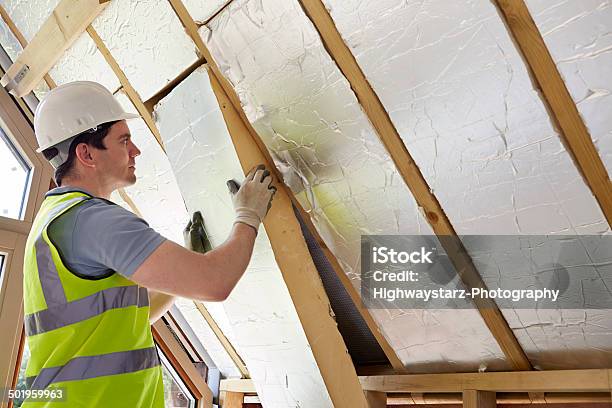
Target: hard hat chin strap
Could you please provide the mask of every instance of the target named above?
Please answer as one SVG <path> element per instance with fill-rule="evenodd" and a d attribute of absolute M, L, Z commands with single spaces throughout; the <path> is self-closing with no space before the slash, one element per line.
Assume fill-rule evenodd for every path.
<path fill-rule="evenodd" d="M 56 145 L 45 150 L 43 153 L 46 159 L 50 162 L 55 170 L 68 160 L 70 146 L 75 137 L 73 137 Z"/>

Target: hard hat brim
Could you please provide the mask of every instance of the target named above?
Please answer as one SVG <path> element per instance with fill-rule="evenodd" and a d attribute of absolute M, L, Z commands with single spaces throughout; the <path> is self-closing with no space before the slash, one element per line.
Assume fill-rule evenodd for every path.
<path fill-rule="evenodd" d="M 117 121 L 124 120 L 137 119 L 142 117 L 138 114 L 124 112 L 123 114 L 116 118 L 110 121 Z M 40 153 L 45 150 L 62 142 L 63 141 L 61 141 L 50 144 L 47 144 L 40 147 L 35 151 L 38 153 Z M 67 138 L 64 140 L 67 140 L 77 135 L 73 135 L 73 136 Z M 88 129 L 83 129 L 83 131 L 87 130 Z"/>

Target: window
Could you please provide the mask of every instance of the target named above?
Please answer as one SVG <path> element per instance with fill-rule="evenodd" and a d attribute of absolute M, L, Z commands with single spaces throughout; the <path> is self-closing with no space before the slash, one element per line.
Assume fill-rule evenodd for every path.
<path fill-rule="evenodd" d="M 0 196 L 0 216 L 16 219 L 22 219 L 28 188 L 31 168 L 19 153 L 4 131 L 0 127 L 0 160 L 0 178 L 2 181 L 2 188 L 3 192 Z"/>
<path fill-rule="evenodd" d="M 162 365 L 165 400 L 165 408 L 196 408 L 196 401 L 193 395 L 189 391 L 187 387 L 169 361 L 158 347 L 158 351 L 161 359 Z"/>

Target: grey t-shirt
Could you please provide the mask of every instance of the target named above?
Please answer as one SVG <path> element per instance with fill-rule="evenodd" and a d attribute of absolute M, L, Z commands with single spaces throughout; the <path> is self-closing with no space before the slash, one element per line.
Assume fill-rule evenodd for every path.
<path fill-rule="evenodd" d="M 77 275 L 94 278 L 101 278 L 109 275 L 114 271 L 129 278 L 138 268 L 166 239 L 148 226 L 147 222 L 120 206 L 101 198 L 94 197 L 72 208 L 52 222 L 47 229 L 49 237 L 58 250 L 65 266 Z M 47 195 L 55 195 L 77 190 L 91 196 L 87 191 L 66 187 L 59 187 L 48 192 Z"/>

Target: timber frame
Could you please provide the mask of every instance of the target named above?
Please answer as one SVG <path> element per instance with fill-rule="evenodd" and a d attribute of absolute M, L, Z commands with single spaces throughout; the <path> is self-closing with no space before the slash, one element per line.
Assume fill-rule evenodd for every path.
<path fill-rule="evenodd" d="M 356 396 L 350 406 L 365 406 L 365 398 L 373 407 L 386 396 L 388 402 L 406 392 L 415 404 L 442 393 L 455 401 L 464 402 L 465 406 L 486 406 L 512 398 L 524 398 L 549 402 L 604 400 L 611 395 L 612 370 L 577 370 L 533 372 L 531 364 L 497 306 L 488 303 L 477 305 L 483 319 L 515 371 L 506 373 L 394 375 L 358 377 L 368 394 Z M 338 261 L 322 240 L 311 221 L 280 177 L 266 148 L 248 121 L 233 87 L 222 74 L 198 33 L 198 26 L 180 0 L 168 0 L 202 57 L 187 73 L 207 61 L 212 85 L 245 173 L 256 163 L 263 162 L 273 169 L 279 189 L 272 210 L 290 219 L 290 227 L 267 220 L 265 226 L 308 339 L 328 336 L 326 346 L 342 353 L 344 342 L 329 318 L 324 328 L 310 328 L 314 317 L 299 311 L 309 301 L 300 296 L 301 285 L 309 286 L 309 293 L 326 296 L 316 284 L 284 272 L 291 266 L 279 244 L 287 232 L 301 237 L 299 225 L 289 210 L 295 205 L 393 367 L 393 372 L 405 371 L 404 365 L 361 302 L 360 297 L 344 273 Z M 612 218 L 612 186 L 607 172 L 571 97 L 523 0 L 494 0 L 508 28 L 543 94 L 552 119 L 557 124 L 566 146 L 610 225 Z M 297 0 L 317 30 L 328 52 L 350 84 L 365 112 L 434 231 L 445 245 L 444 237 L 458 237 L 453 226 L 403 143 L 388 114 L 337 29 L 321 0 Z M 47 73 L 61 54 L 86 30 L 118 79 L 123 89 L 163 149 L 162 138 L 151 114 L 154 103 L 180 81 L 182 76 L 150 101 L 142 101 L 105 45 L 90 24 L 109 0 L 86 0 L 78 10 L 65 8 L 75 0 L 62 0 L 58 6 L 59 16 L 77 16 L 77 22 L 67 27 L 50 17 L 29 45 L 1 6 L 0 14 L 23 47 L 24 52 L 3 78 L 2 84 L 6 85 L 28 66 L 21 80 L 12 84 L 16 94 L 24 95 L 44 78 L 51 88 L 56 85 Z M 0 249 L 9 255 L 10 271 L 16 270 L 33 216 L 51 177 L 51 168 L 35 153 L 36 142 L 30 128 L 11 115 L 21 115 L 6 92 L 0 89 L 0 115 L 34 168 L 26 213 L 23 222 L 0 217 Z M 2 281 L 0 327 L 4 333 L 15 335 L 0 338 L 1 362 L 8 361 L 9 371 L 0 373 L 1 381 L 9 388 L 20 351 L 21 327 L 21 284 L 13 271 Z M 333 402 L 343 400 L 345 393 L 356 393 L 357 375 L 348 358 L 341 358 L 333 363 L 334 377 L 347 376 L 343 383 L 332 377 L 329 363 L 317 357 L 317 346 L 313 346 L 313 352 Z M 468 253 L 458 240 L 446 240 L 447 249 L 461 277 L 470 286 L 485 286 Z M 312 280 L 317 272 L 302 239 L 294 247 Z M 160 339 L 168 350 L 176 346 L 165 331 L 167 327 L 155 327 L 156 339 Z M 139 210 L 123 190 L 121 196 L 137 214 Z M 46 35 L 54 39 L 51 47 L 40 39 Z M 183 355 L 174 360 L 183 367 L 186 362 Z M 322 314 L 327 305 L 323 301 L 317 306 Z M 248 371 L 243 362 L 242 375 L 248 379 Z M 64 33 L 67 38 L 58 39 L 57 30 Z M 8 322 L 7 309 L 15 313 Z M 6 123 L 4 108 L 11 112 Z M 513 397 L 504 396 L 512 391 Z"/>
<path fill-rule="evenodd" d="M 446 404 L 463 404 L 467 408 L 484 408 L 495 407 L 497 403 L 503 404 L 612 403 L 612 369 L 607 369 L 581 370 L 520 371 L 504 372 L 440 374 L 384 375 L 361 376 L 360 380 L 365 391 L 380 400 L 384 400 L 386 404 L 380 406 Z"/>

